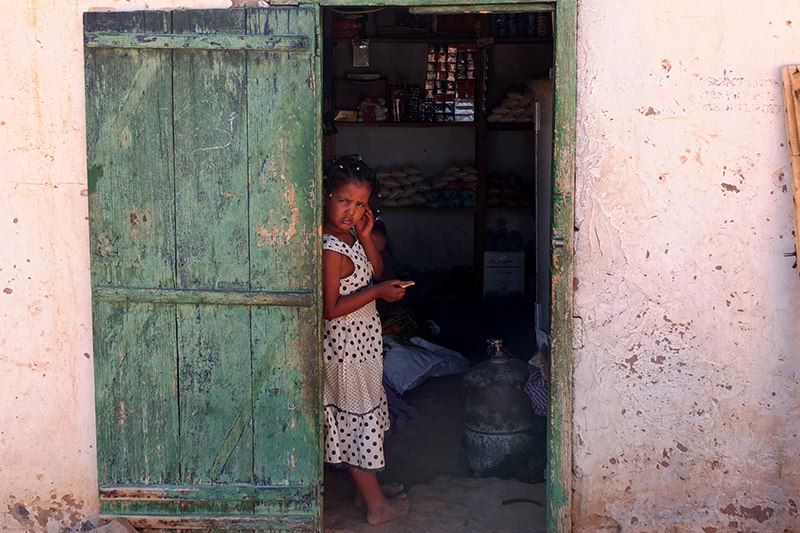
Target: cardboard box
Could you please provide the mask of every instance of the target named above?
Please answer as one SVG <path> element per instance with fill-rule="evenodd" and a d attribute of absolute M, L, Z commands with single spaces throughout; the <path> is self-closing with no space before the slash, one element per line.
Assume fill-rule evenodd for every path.
<path fill-rule="evenodd" d="M 484 252 L 484 273 L 483 292 L 485 296 L 501 296 L 520 295 L 524 294 L 525 284 L 524 274 L 525 270 L 525 252 Z"/>

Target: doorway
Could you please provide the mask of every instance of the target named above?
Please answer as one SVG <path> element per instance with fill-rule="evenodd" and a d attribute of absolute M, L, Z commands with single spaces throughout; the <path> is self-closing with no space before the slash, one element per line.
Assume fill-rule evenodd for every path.
<path fill-rule="evenodd" d="M 323 63 L 324 163 L 349 154 L 358 154 L 376 171 L 378 195 L 373 206 L 379 215 L 396 277 L 416 281 L 403 302 L 380 310 L 390 354 L 396 345 L 399 354 L 418 337 L 459 354 L 466 364 L 449 372 L 408 377 L 408 369 L 385 365 L 385 387 L 396 402 L 392 431 L 386 438 L 386 469 L 379 477 L 385 482 L 401 482 L 408 488 L 442 483 L 440 478 L 467 479 L 474 474 L 464 443 L 463 372 L 487 359 L 486 340 L 503 338 L 506 351 L 522 362 L 549 351 L 551 330 L 551 263 L 554 76 L 554 16 L 550 10 L 511 8 L 492 13 L 491 8 L 442 14 L 440 8 L 361 7 L 323 9 Z M 545 416 L 536 417 L 534 444 L 528 463 L 490 474 L 530 485 L 544 482 L 547 444 Z M 326 470 L 326 526 L 335 529 L 353 492 L 348 492 L 345 472 Z M 524 531 L 535 521 L 544 529 L 545 499 L 543 484 L 540 498 L 518 498 L 527 506 L 539 506 L 540 519 L 525 521 Z"/>

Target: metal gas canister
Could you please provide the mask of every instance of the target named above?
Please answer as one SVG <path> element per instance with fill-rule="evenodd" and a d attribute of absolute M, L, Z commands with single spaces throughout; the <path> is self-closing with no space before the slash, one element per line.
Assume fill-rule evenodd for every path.
<path fill-rule="evenodd" d="M 492 357 L 471 369 L 464 377 L 466 450 L 469 465 L 476 476 L 509 476 L 516 477 L 524 470 L 532 451 L 534 415 L 530 402 L 524 391 L 529 371 L 526 363 L 511 357 L 504 351 L 501 340 L 490 340 L 489 344 Z"/>

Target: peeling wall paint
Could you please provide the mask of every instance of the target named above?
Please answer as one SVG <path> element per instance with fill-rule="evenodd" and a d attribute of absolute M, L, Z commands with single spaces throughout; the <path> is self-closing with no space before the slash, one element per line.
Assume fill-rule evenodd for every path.
<path fill-rule="evenodd" d="M 800 62 L 800 6 L 796 1 L 774 0 L 755 4 L 741 0 L 651 2 L 579 0 L 576 225 L 575 359 L 574 516 L 579 531 L 772 531 L 797 530 L 800 471 L 800 279 L 784 253 L 794 250 L 792 207 L 779 67 Z"/>

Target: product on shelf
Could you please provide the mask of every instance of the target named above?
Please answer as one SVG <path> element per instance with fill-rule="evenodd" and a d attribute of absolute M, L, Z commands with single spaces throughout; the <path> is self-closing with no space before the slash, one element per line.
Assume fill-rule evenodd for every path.
<path fill-rule="evenodd" d="M 360 14 L 333 13 L 332 18 L 331 35 L 335 38 L 349 38 L 354 39 L 358 37 L 364 24 L 364 16 Z"/>
<path fill-rule="evenodd" d="M 503 174 L 498 172 L 491 173 L 487 176 L 486 193 L 486 203 L 487 207 L 522 207 L 530 205 L 527 194 L 527 190 L 524 183 L 519 175 L 512 173 Z"/>
<path fill-rule="evenodd" d="M 518 14 L 502 14 L 492 15 L 489 21 L 489 34 L 494 37 L 507 38 L 518 38 L 525 37 L 532 38 L 536 37 L 541 38 L 549 37 L 551 34 L 551 21 L 549 13 L 522 13 Z"/>
<path fill-rule="evenodd" d="M 427 57 L 427 69 L 425 85 L 425 102 L 420 118 L 427 121 L 444 122 L 462 122 L 474 120 L 475 79 L 475 45 L 469 44 L 459 45 L 429 45 Z"/>
<path fill-rule="evenodd" d="M 362 122 L 383 122 L 387 120 L 388 110 L 386 106 L 386 102 L 384 98 L 366 98 L 359 103 L 358 116 L 358 120 Z"/>
<path fill-rule="evenodd" d="M 389 169 L 376 169 L 376 176 L 379 186 L 379 191 L 383 206 L 388 207 L 423 206 L 426 199 L 420 194 L 431 188 L 417 167 L 411 165 L 404 165 L 400 167 L 396 167 Z"/>
<path fill-rule="evenodd" d="M 390 115 L 393 122 L 421 122 L 420 105 L 421 88 L 418 86 L 404 85 L 393 85 L 389 87 L 390 95 L 390 107 L 391 111 Z"/>
<path fill-rule="evenodd" d="M 535 110 L 536 94 L 534 90 L 535 84 L 535 80 L 528 80 L 525 85 L 525 89 L 521 91 L 514 89 L 508 89 L 505 97 L 500 104 L 493 108 L 486 120 L 490 122 L 511 123 L 529 123 L 535 121 Z"/>
<path fill-rule="evenodd" d="M 405 165 L 388 169 L 379 169 L 375 171 L 383 207 L 405 207 L 412 206 L 436 208 L 475 208 L 476 200 L 475 190 L 477 179 L 477 169 L 471 166 L 447 168 L 440 176 L 428 181 L 414 165 Z"/>
<path fill-rule="evenodd" d="M 432 179 L 431 190 L 424 194 L 427 204 L 432 207 L 474 208 L 476 204 L 477 169 L 473 166 L 454 166 L 448 168 L 440 175 Z"/>

